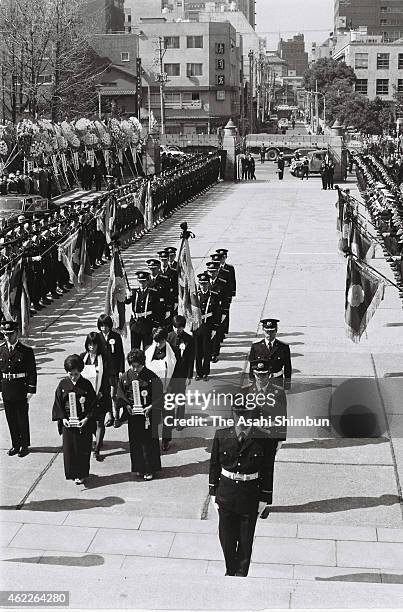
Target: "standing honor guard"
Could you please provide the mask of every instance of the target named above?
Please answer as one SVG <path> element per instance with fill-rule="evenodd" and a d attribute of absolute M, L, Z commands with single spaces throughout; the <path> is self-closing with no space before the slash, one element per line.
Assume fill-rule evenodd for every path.
<path fill-rule="evenodd" d="M 164 305 L 161 300 L 162 296 L 157 288 L 149 286 L 150 273 L 146 271 L 137 271 L 135 275 L 138 281 L 139 287 L 132 290 L 131 295 L 127 298 L 126 304 L 132 304 L 132 315 L 130 320 L 131 340 L 131 348 L 142 348 L 144 351 L 152 342 L 152 329 L 159 325 L 164 312 Z"/>
<path fill-rule="evenodd" d="M 22 458 L 27 455 L 30 444 L 29 413 L 29 401 L 36 392 L 37 376 L 35 357 L 32 348 L 24 345 L 18 340 L 18 322 L 2 320 L 0 324 L 0 330 L 4 335 L 6 342 L 0 346 L 0 392 L 2 396 L 6 417 L 10 433 L 12 446 L 8 452 L 9 456 L 17 455 Z"/>
<path fill-rule="evenodd" d="M 157 252 L 161 263 L 161 270 L 160 275 L 166 282 L 168 289 L 166 312 L 170 314 L 166 318 L 164 326 L 172 329 L 172 319 L 175 314 L 177 314 L 178 298 L 178 275 L 177 270 L 170 267 L 168 263 L 169 256 L 167 252 L 165 250 Z"/>
<path fill-rule="evenodd" d="M 272 502 L 273 481 L 275 454 L 275 444 L 265 430 L 249 425 L 246 420 L 256 418 L 257 412 L 238 404 L 232 408 L 234 425 L 216 431 L 211 452 L 209 483 L 209 492 L 219 516 L 219 537 L 226 563 L 226 575 L 244 577 L 248 575 L 257 518 Z"/>
<path fill-rule="evenodd" d="M 145 367 L 145 353 L 141 350 L 135 349 L 130 351 L 127 359 L 130 367 L 120 378 L 118 387 L 117 400 L 118 406 L 126 409 L 128 413 L 128 425 L 131 462 L 131 471 L 136 473 L 145 480 L 152 480 L 153 476 L 161 469 L 160 448 L 158 434 L 158 427 L 161 416 L 163 397 L 162 383 L 156 374 Z"/>
<path fill-rule="evenodd" d="M 249 360 L 251 363 L 256 360 L 267 360 L 269 364 L 270 373 L 273 378 L 281 379 L 281 381 L 276 381 L 286 390 L 291 389 L 291 380 L 292 370 L 290 353 L 290 349 L 288 345 L 280 341 L 276 337 L 279 320 L 275 319 L 261 319 L 265 338 L 260 341 L 253 343 L 250 351 Z M 249 380 L 255 380 L 251 369 L 249 370 Z"/>
<path fill-rule="evenodd" d="M 56 390 L 52 413 L 52 421 L 58 421 L 58 428 L 63 440 L 63 452 L 65 476 L 67 480 L 75 480 L 75 484 L 82 484 L 89 474 L 92 437 L 96 429 L 95 413 L 97 400 L 95 391 L 90 381 L 81 376 L 84 366 L 83 360 L 79 355 L 73 354 L 66 358 L 64 362 L 64 368 L 67 373 L 67 377 L 61 380 Z"/>
<path fill-rule="evenodd" d="M 221 321 L 221 302 L 222 296 L 217 292 L 212 290 L 210 286 L 210 277 L 206 274 L 197 274 L 199 286 L 198 295 L 200 304 L 202 324 L 194 333 L 195 343 L 196 371 L 196 375 L 195 380 L 207 380 L 210 373 L 210 365 L 213 345 L 216 343 L 216 336 L 220 327 Z"/>
<path fill-rule="evenodd" d="M 222 342 L 225 336 L 225 332 L 228 328 L 229 312 L 231 295 L 228 277 L 227 279 L 222 272 L 220 277 L 221 267 L 219 261 L 212 260 L 206 263 L 207 272 L 210 278 L 210 283 L 211 289 L 220 295 L 221 309 L 221 318 L 220 323 L 212 348 L 212 356 L 211 360 L 214 364 L 217 362 L 221 347 Z M 219 258 L 218 254 L 214 254 L 214 259 Z"/>
<path fill-rule="evenodd" d="M 168 247 L 164 250 L 167 252 L 169 258 L 168 262 L 170 267 L 175 270 L 177 270 L 178 264 L 177 260 L 174 258 L 176 258 L 177 248 L 175 247 Z"/>

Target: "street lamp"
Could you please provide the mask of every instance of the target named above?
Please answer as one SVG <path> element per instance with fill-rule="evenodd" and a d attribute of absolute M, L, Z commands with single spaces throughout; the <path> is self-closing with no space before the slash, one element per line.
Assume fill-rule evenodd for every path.
<path fill-rule="evenodd" d="M 98 95 L 98 114 L 100 121 L 102 118 L 101 97 L 102 88 L 103 88 L 102 84 L 97 84 L 95 87 L 96 90 Z"/>

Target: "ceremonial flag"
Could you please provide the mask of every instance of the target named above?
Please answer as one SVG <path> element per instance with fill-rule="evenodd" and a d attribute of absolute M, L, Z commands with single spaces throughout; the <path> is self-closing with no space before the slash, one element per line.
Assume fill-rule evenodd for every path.
<path fill-rule="evenodd" d="M 80 258 L 80 254 L 78 253 L 76 248 L 79 235 L 79 230 L 77 230 L 61 243 L 59 244 L 58 255 L 58 259 L 63 263 L 67 270 L 69 274 L 69 281 L 75 285 L 78 285 L 78 279 L 77 274 Z"/>
<path fill-rule="evenodd" d="M 371 260 L 374 256 L 375 252 L 375 247 L 373 243 L 369 237 L 365 232 L 364 228 L 358 224 L 358 220 L 354 220 L 351 224 L 350 233 L 350 248 L 352 253 L 361 260 L 367 262 Z"/>
<path fill-rule="evenodd" d="M 20 257 L 12 266 L 10 265 L 5 268 L 0 280 L 0 307 L 4 318 L 8 320 L 20 321 L 21 305 L 22 277 L 22 257 Z"/>
<path fill-rule="evenodd" d="M 80 228 L 78 239 L 76 245 L 76 251 L 79 251 L 79 264 L 77 273 L 78 285 L 81 287 L 88 287 L 91 283 L 92 278 L 92 274 L 90 262 L 88 254 L 87 245 L 88 244 L 87 237 L 87 232 L 85 228 Z M 75 265 L 73 264 L 73 270 Z"/>
<path fill-rule="evenodd" d="M 3 316 L 7 321 L 12 319 L 11 313 L 10 296 L 10 271 L 8 267 L 3 270 L 2 275 L 0 279 L 0 308 Z"/>
<path fill-rule="evenodd" d="M 24 265 L 22 266 L 21 287 L 20 316 L 20 327 L 22 336 L 26 337 L 29 335 L 30 313 L 30 298 L 28 288 L 27 273 L 26 266 Z"/>
<path fill-rule="evenodd" d="M 134 195 L 134 203 L 136 207 L 144 217 L 145 213 L 145 202 L 147 190 L 144 184 L 141 185 L 141 186 Z"/>
<path fill-rule="evenodd" d="M 110 244 L 112 240 L 111 237 L 114 233 L 115 222 L 116 216 L 116 200 L 115 196 L 111 196 L 106 202 L 105 226 L 105 230 L 106 240 L 107 244 Z"/>
<path fill-rule="evenodd" d="M 348 261 L 345 297 L 345 319 L 347 335 L 355 342 L 359 342 L 362 335 L 384 296 L 384 292 L 385 284 L 379 277 L 369 270 L 369 268 L 354 258 L 350 256 Z"/>
<path fill-rule="evenodd" d="M 153 225 L 153 202 L 151 186 L 151 181 L 147 181 L 147 185 L 145 203 L 144 221 L 146 230 L 152 229 Z"/>
<path fill-rule="evenodd" d="M 178 258 L 178 263 L 177 267 L 178 275 L 178 314 L 185 316 L 189 328 L 194 332 L 200 327 L 202 321 L 200 305 L 197 290 L 194 271 L 189 246 L 188 238 L 183 237 Z"/>
<path fill-rule="evenodd" d="M 115 247 L 110 267 L 110 276 L 107 289 L 106 296 L 105 313 L 111 316 L 114 324 L 114 327 L 120 331 L 120 333 L 125 334 L 126 330 L 126 310 L 125 306 L 126 294 L 126 290 L 123 267 L 120 255 L 119 250 Z"/>

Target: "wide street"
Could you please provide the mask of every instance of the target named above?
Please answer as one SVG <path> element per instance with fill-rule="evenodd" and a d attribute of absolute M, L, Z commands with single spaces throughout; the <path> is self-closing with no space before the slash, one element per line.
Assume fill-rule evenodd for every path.
<path fill-rule="evenodd" d="M 196 237 L 190 244 L 196 274 L 217 247 L 229 248 L 229 260 L 236 267 L 238 292 L 231 309 L 230 333 L 208 383 L 192 383 L 202 391 L 244 372 L 250 344 L 261 332 L 259 321 L 263 316 L 280 318 L 278 337 L 291 345 L 294 385 L 288 397 L 290 413 L 327 416 L 332 388 L 344 382 L 352 398 L 358 383 L 367 401 L 386 419 L 377 437 L 369 439 L 341 439 L 324 427 L 305 433 L 292 428 L 276 459 L 273 508 L 268 520 L 259 522 L 249 579 L 226 578 L 217 533 L 217 519 L 208 499 L 208 468 L 212 429 L 178 433 L 170 450 L 163 454 L 161 476 L 150 483 L 137 480 L 131 476 L 126 427 L 107 429 L 103 463 L 91 462 L 91 475 L 84 487 L 64 480 L 60 439 L 51 417 L 54 391 L 63 372 L 63 359 L 69 354 L 83 351 L 85 335 L 94 329 L 98 315 L 102 313 L 109 270 L 107 265 L 95 272 L 91 289 L 81 292 L 75 290 L 34 317 L 28 343 L 34 348 L 39 366 L 38 391 L 30 406 L 32 450 L 26 458 L 7 457 L 8 433 L 2 411 L 1 446 L 2 497 L 1 501 L 2 589 L 69 590 L 71 607 L 114 607 L 166 609 L 247 609 L 317 607 L 399 606 L 403 597 L 403 536 L 401 481 L 403 474 L 402 409 L 400 387 L 403 370 L 403 309 L 396 290 L 387 286 L 384 299 L 360 344 L 355 344 L 344 335 L 344 298 L 346 261 L 337 251 L 335 191 L 322 191 L 318 176 L 302 182 L 286 172 L 283 182 L 278 181 L 274 164 L 256 161 L 257 181 L 218 184 L 122 253 L 129 277 L 163 246 L 179 245 L 180 223 L 186 220 Z M 393 278 L 380 249 L 374 265 Z M 348 185 L 355 197 L 359 197 L 352 175 Z"/>

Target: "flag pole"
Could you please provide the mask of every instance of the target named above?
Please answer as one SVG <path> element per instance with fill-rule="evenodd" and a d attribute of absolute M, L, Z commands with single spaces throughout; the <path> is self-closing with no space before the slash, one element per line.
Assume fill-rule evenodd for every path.
<path fill-rule="evenodd" d="M 364 266 L 365 266 L 379 276 L 389 283 L 390 285 L 396 287 L 399 291 L 403 290 L 399 286 L 388 278 L 373 267 L 349 250 L 347 251 L 346 252 L 346 257 L 352 257 Z"/>
<path fill-rule="evenodd" d="M 117 239 L 114 243 L 114 247 L 116 250 L 118 254 L 119 258 L 122 268 L 127 286 L 128 290 L 131 291 L 130 283 L 129 282 L 128 277 L 124 263 L 120 249 L 120 244 L 118 240 Z"/>

